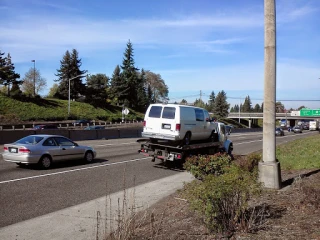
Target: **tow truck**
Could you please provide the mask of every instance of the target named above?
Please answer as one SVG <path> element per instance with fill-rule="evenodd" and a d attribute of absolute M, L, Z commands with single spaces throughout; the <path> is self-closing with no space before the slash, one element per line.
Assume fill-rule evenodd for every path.
<path fill-rule="evenodd" d="M 159 139 L 153 139 L 145 138 L 136 140 L 142 145 L 138 151 L 142 155 L 151 157 L 153 162 L 157 159 L 159 159 L 163 162 L 172 161 L 170 162 L 179 161 L 184 161 L 186 157 L 191 155 L 204 154 L 214 154 L 218 152 L 225 152 L 232 156 L 233 147 L 233 143 L 226 137 L 231 133 L 226 131 L 224 123 L 219 122 L 217 130 L 209 139 L 201 141 L 194 141 L 187 145 L 183 145 L 181 141 L 171 141 Z"/>

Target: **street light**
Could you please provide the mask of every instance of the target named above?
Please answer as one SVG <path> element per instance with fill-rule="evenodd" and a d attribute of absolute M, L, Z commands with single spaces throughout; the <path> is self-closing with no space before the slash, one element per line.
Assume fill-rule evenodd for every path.
<path fill-rule="evenodd" d="M 68 117 L 70 114 L 70 81 L 80 77 L 84 77 L 88 75 L 84 75 L 82 74 L 77 76 L 76 76 L 69 79 L 68 80 L 68 86 L 69 84 L 68 89 Z"/>
<path fill-rule="evenodd" d="M 32 60 L 30 61 L 34 63 L 34 77 L 33 75 L 34 87 L 33 85 L 34 89 L 33 88 L 34 91 L 34 97 L 36 96 L 36 92 L 35 88 L 36 90 L 35 83 L 35 71 L 36 73 L 35 68 L 35 60 Z"/>

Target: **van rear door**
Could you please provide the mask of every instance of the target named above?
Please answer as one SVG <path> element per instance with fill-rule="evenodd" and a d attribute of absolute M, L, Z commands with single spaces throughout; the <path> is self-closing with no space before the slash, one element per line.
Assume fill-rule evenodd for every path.
<path fill-rule="evenodd" d="M 165 134 L 163 135 L 172 134 L 176 131 L 176 109 L 177 111 L 176 107 L 168 106 L 164 106 L 163 108 L 161 121 L 159 126 L 160 132 L 160 134 Z"/>
<path fill-rule="evenodd" d="M 161 119 L 162 110 L 162 106 L 154 105 L 152 106 L 150 106 L 150 108 L 147 112 L 146 116 L 145 117 L 145 127 L 144 127 L 146 132 L 151 132 L 155 134 L 159 134 L 160 133 Z"/>

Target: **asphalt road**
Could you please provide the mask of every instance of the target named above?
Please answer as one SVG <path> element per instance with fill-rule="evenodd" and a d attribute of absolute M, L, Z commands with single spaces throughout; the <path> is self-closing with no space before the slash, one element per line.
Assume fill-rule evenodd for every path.
<path fill-rule="evenodd" d="M 117 139 L 115 140 L 100 140 L 82 141 L 77 143 L 93 146 L 96 149 L 98 154 L 97 158 L 93 163 L 85 165 L 75 161 L 58 164 L 52 169 L 44 171 L 34 167 L 19 167 L 12 163 L 4 162 L 0 156 L 0 228 L 6 226 L 49 213 L 79 204 L 119 191 L 123 189 L 135 186 L 174 175 L 181 170 L 173 169 L 168 169 L 158 162 L 152 163 L 150 159 L 136 153 L 140 146 L 135 139 Z M 229 136 L 234 144 L 234 154 L 245 154 L 262 149 L 262 133 L 233 133 Z M 277 137 L 277 144 L 279 144 L 319 133 L 306 131 L 301 134 L 286 133 L 285 137 Z"/>

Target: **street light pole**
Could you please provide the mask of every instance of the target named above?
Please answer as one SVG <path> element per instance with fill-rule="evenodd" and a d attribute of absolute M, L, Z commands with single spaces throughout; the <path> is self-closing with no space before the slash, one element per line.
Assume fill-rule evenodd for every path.
<path fill-rule="evenodd" d="M 88 75 L 79 75 L 74 77 L 73 77 L 69 79 L 68 80 L 68 117 L 70 114 L 70 84 L 71 80 L 73 80 L 80 77 L 84 77 Z"/>
<path fill-rule="evenodd" d="M 241 101 L 241 98 L 239 98 L 239 124 L 240 122 L 240 113 L 241 109 L 240 111 L 241 106 L 240 108 Z"/>
<path fill-rule="evenodd" d="M 36 74 L 35 67 L 35 60 L 30 61 L 34 63 L 34 74 L 33 78 L 34 86 L 33 85 L 34 89 L 33 88 L 34 91 L 34 97 L 36 96 L 36 92 L 35 88 L 36 90 L 35 83 L 35 72 Z"/>

